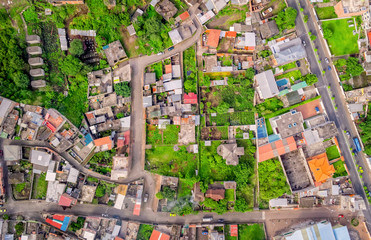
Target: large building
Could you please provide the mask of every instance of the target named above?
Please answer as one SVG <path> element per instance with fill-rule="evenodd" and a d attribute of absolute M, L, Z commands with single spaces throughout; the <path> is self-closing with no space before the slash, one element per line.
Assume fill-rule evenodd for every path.
<path fill-rule="evenodd" d="M 261 99 L 267 99 L 275 96 L 279 94 L 279 92 L 272 70 L 269 70 L 255 75 L 255 79 L 256 89 Z"/>
<path fill-rule="evenodd" d="M 120 41 L 118 40 L 117 40 L 103 47 L 103 49 L 107 58 L 107 60 L 110 66 L 113 67 L 113 66 L 121 61 L 126 59 L 127 57 L 126 53 Z"/>
<path fill-rule="evenodd" d="M 275 61 L 275 65 L 279 66 L 283 65 L 302 59 L 306 57 L 306 52 L 304 47 L 303 46 L 300 38 L 296 38 L 292 40 L 287 39 L 276 43 L 271 45 L 270 45 Z"/>

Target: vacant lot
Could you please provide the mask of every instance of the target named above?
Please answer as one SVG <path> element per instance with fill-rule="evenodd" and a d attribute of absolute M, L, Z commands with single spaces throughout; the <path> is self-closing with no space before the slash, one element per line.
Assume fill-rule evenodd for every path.
<path fill-rule="evenodd" d="M 179 146 L 179 151 L 174 151 L 173 146 L 156 146 L 146 150 L 146 170 L 163 175 L 179 177 L 181 175 L 190 178 L 194 176 L 197 164 L 197 155 L 190 153 L 186 150 L 186 146 Z"/>
<path fill-rule="evenodd" d="M 340 156 L 339 150 L 338 149 L 336 145 L 334 145 L 332 146 L 327 148 L 326 151 L 327 156 L 329 160 L 333 160 L 339 158 Z"/>
<path fill-rule="evenodd" d="M 315 8 L 319 19 L 323 20 L 324 19 L 329 19 L 336 18 L 338 17 L 333 6 L 328 6 L 330 7 Z"/>
<path fill-rule="evenodd" d="M 238 231 L 239 239 L 250 240 L 264 240 L 265 238 L 265 232 L 263 224 L 252 224 L 250 225 L 246 224 L 242 224 L 238 226 Z"/>
<path fill-rule="evenodd" d="M 348 174 L 345 168 L 344 163 L 343 161 L 339 160 L 334 163 L 333 162 L 334 169 L 335 167 L 335 172 L 333 176 L 333 178 L 339 177 L 342 176 L 347 176 Z"/>
<path fill-rule="evenodd" d="M 358 34 L 353 35 L 353 30 L 355 30 L 355 27 L 349 27 L 350 23 L 347 22 L 348 20 L 352 20 L 352 18 L 346 18 L 348 19 L 343 19 L 326 21 L 322 22 L 322 29 L 329 28 L 333 33 L 330 39 L 327 40 L 330 50 L 333 55 L 338 56 L 350 54 L 354 54 L 359 52 L 357 41 L 358 39 Z"/>
<path fill-rule="evenodd" d="M 32 198 L 35 199 L 44 199 L 46 196 L 47 189 L 48 183 L 45 179 L 46 177 L 46 173 L 42 173 L 41 175 L 36 174 L 34 175 L 33 190 Z"/>

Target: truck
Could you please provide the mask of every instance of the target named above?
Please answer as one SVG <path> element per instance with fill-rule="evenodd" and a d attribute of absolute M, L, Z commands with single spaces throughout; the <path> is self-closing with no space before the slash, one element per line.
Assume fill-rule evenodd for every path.
<path fill-rule="evenodd" d="M 355 149 L 357 152 L 361 152 L 362 150 L 361 145 L 359 141 L 358 137 L 354 137 L 353 140 L 354 146 L 355 144 Z"/>

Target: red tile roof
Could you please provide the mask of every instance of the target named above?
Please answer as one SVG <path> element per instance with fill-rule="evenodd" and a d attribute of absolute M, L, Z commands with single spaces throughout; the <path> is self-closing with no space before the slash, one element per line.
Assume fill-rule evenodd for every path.
<path fill-rule="evenodd" d="M 165 66 L 165 74 L 172 73 L 172 65 L 170 64 L 166 65 Z"/>
<path fill-rule="evenodd" d="M 170 238 L 170 236 L 164 233 L 162 233 L 156 230 L 153 230 L 152 234 L 151 235 L 150 240 L 169 240 Z"/>
<path fill-rule="evenodd" d="M 47 218 L 46 221 L 47 223 L 59 229 L 61 229 L 62 225 L 62 224 L 56 222 L 51 219 Z"/>
<path fill-rule="evenodd" d="M 183 21 L 190 17 L 190 13 L 189 15 L 188 11 L 187 11 L 183 12 L 183 13 L 179 15 L 180 19 Z"/>
<path fill-rule="evenodd" d="M 107 137 L 105 137 L 97 139 L 94 140 L 94 144 L 97 146 L 109 145 L 108 146 L 108 150 L 112 149 L 113 147 L 112 141 L 108 135 Z"/>
<path fill-rule="evenodd" d="M 87 119 L 91 120 L 89 119 L 94 119 L 95 118 L 93 113 L 87 113 L 85 114 L 87 118 Z"/>
<path fill-rule="evenodd" d="M 230 225 L 230 236 L 234 236 L 237 237 L 238 235 L 238 225 Z"/>
<path fill-rule="evenodd" d="M 58 205 L 62 206 L 69 207 L 74 204 L 75 204 L 77 200 L 66 193 L 63 193 L 60 198 L 59 201 Z"/>
<path fill-rule="evenodd" d="M 142 204 L 135 204 L 133 212 L 133 215 L 138 216 L 140 215 L 141 205 Z"/>
<path fill-rule="evenodd" d="M 194 93 L 192 92 L 188 94 L 185 93 L 184 96 L 184 104 L 196 104 L 197 102 L 197 94 Z"/>
<path fill-rule="evenodd" d="M 371 45 L 371 31 L 368 32 L 368 37 L 370 45 Z"/>
<path fill-rule="evenodd" d="M 227 31 L 225 35 L 225 37 L 230 38 L 236 38 L 237 34 L 237 32 L 233 31 Z"/>
<path fill-rule="evenodd" d="M 207 41 L 207 45 L 211 47 L 217 48 L 219 43 L 220 36 L 221 30 L 214 29 L 210 29 L 205 32 L 208 33 Z"/>
<path fill-rule="evenodd" d="M 285 153 L 293 151 L 297 149 L 297 146 L 295 140 L 293 136 L 280 140 L 260 146 L 258 149 L 259 157 L 259 162 L 261 162 L 275 157 L 281 155 L 285 154 Z"/>
<path fill-rule="evenodd" d="M 205 197 L 206 197 L 210 198 L 216 201 L 218 201 L 222 199 L 224 199 L 225 195 L 225 189 L 208 189 L 206 192 Z"/>

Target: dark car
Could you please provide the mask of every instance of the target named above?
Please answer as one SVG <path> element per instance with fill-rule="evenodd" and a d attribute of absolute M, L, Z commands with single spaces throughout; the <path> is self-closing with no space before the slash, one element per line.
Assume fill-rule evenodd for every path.
<path fill-rule="evenodd" d="M 169 48 L 168 47 L 168 51 L 172 51 L 174 48 L 174 46 L 173 46 Z"/>
<path fill-rule="evenodd" d="M 301 66 L 300 61 L 296 61 L 297 68 L 298 67 L 300 67 Z"/>
<path fill-rule="evenodd" d="M 224 219 L 218 219 L 219 224 L 220 223 L 224 223 Z"/>
<path fill-rule="evenodd" d="M 4 156 L 3 155 L 3 150 L 0 150 L 0 157 Z"/>
<path fill-rule="evenodd" d="M 354 148 L 352 151 L 355 156 L 359 155 L 358 154 L 358 153 Z"/>

